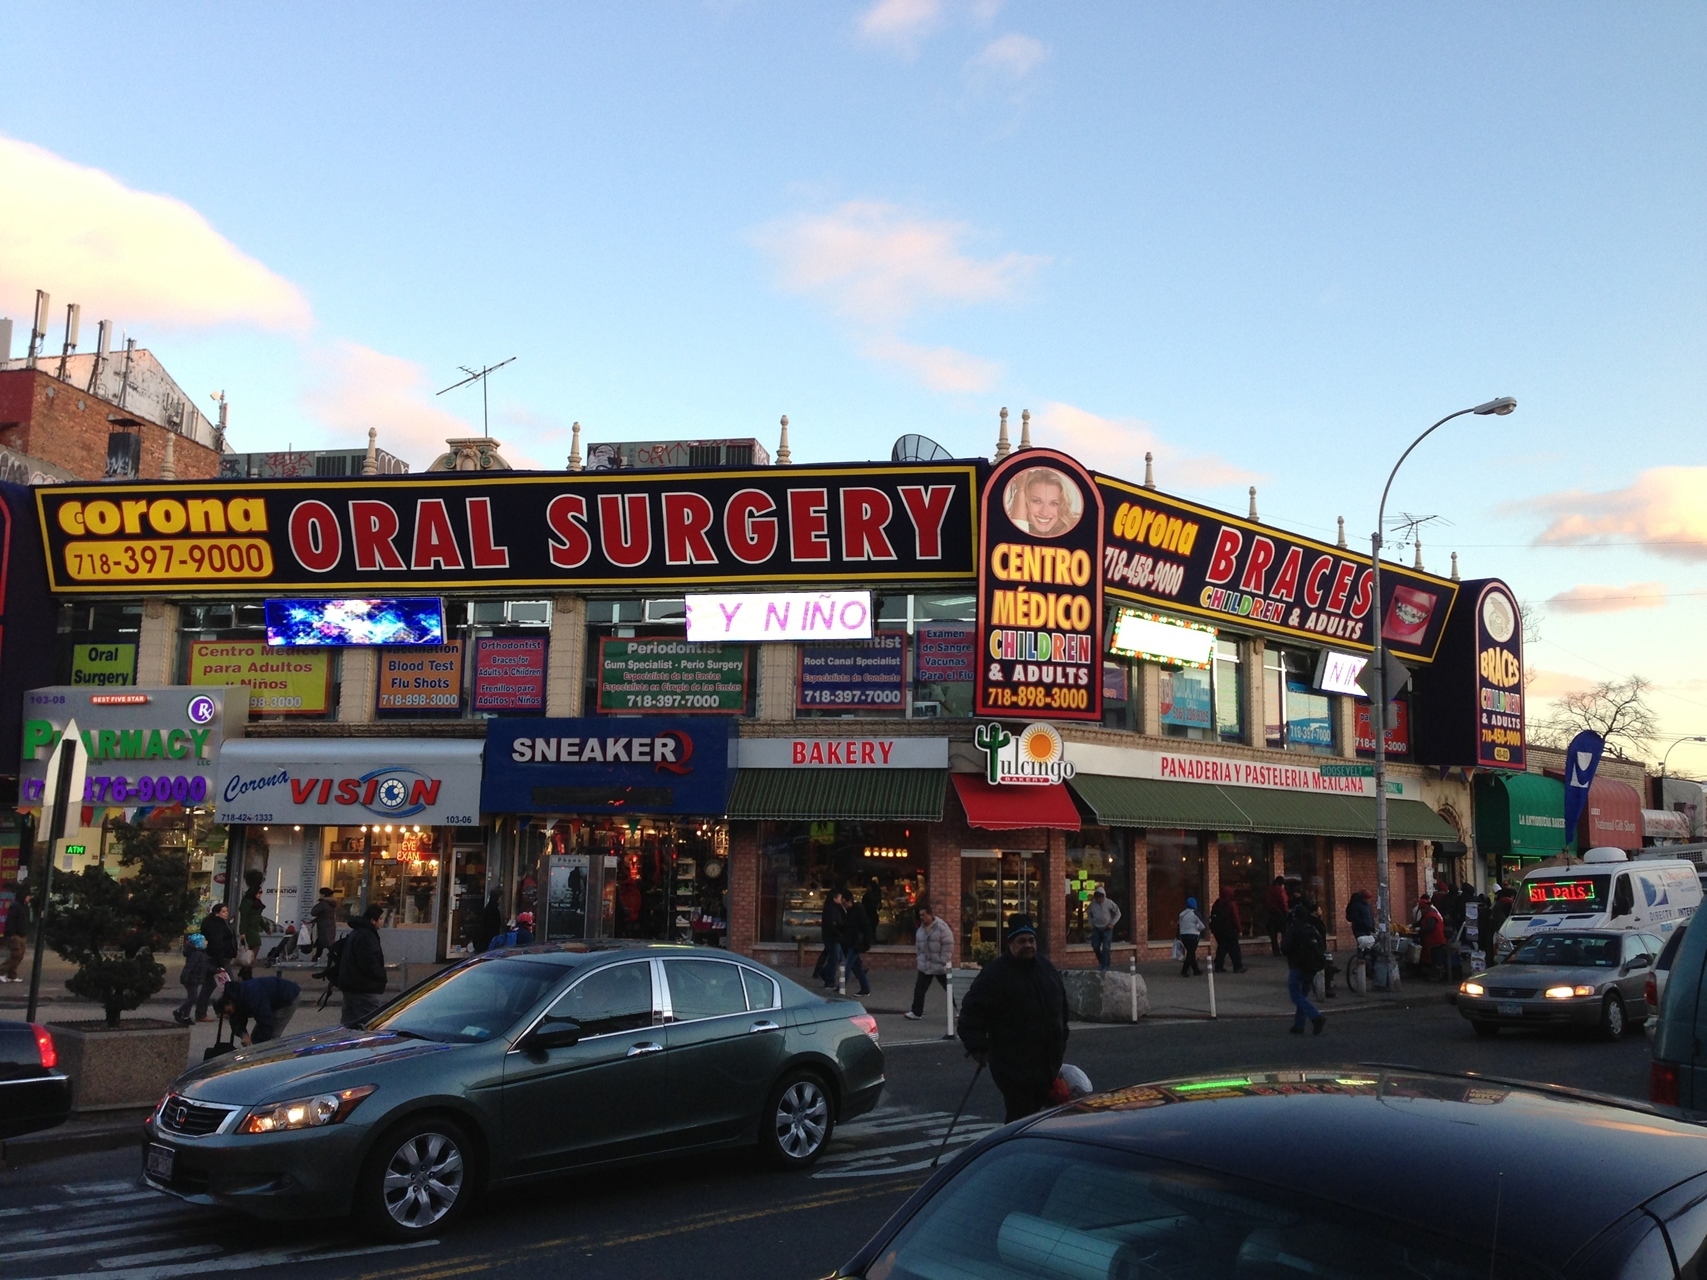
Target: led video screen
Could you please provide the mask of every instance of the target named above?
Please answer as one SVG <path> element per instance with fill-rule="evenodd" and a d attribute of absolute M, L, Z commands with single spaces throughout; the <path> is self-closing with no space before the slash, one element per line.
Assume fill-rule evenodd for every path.
<path fill-rule="evenodd" d="M 444 637 L 443 601 L 437 597 L 406 598 L 320 599 L 270 599 L 265 602 L 266 643 L 277 646 L 414 646 L 443 644 Z"/>

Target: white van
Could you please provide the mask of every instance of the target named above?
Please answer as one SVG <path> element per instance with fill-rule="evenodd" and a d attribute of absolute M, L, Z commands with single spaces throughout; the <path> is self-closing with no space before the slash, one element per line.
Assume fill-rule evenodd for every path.
<path fill-rule="evenodd" d="M 1703 891 L 1696 864 L 1680 859 L 1628 858 L 1623 850 L 1599 847 L 1588 850 L 1579 863 L 1535 868 L 1516 887 L 1513 915 L 1501 926 L 1499 948 L 1502 956 L 1526 936 L 1552 928 L 1639 930 L 1666 938 L 1679 924 L 1688 921 L 1702 901 Z"/>

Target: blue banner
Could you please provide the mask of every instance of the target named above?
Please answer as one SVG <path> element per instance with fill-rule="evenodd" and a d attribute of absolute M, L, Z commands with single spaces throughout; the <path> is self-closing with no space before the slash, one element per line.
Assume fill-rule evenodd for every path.
<path fill-rule="evenodd" d="M 507 718 L 488 721 L 481 808 L 486 812 L 516 814 L 576 813 L 583 814 L 652 813 L 720 815 L 726 810 L 731 781 L 728 721 L 702 718 L 600 717 L 592 718 Z"/>
<path fill-rule="evenodd" d="M 1591 730 L 1584 730 L 1573 738 L 1565 754 L 1565 784 L 1564 803 L 1565 839 L 1567 845 L 1575 840 L 1579 821 L 1586 807 L 1590 788 L 1599 765 L 1605 745 L 1602 736 Z"/>

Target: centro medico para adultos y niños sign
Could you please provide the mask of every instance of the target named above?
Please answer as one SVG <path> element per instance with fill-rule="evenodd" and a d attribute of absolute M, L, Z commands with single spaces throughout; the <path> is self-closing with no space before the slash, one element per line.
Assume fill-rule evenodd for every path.
<path fill-rule="evenodd" d="M 50 686 L 25 692 L 19 808 L 40 808 L 49 763 L 68 723 L 75 719 L 88 760 L 83 804 L 124 807 L 203 804 L 213 795 L 215 770 L 224 742 L 243 735 L 248 715 L 247 691 L 241 687 L 188 687 L 130 688 L 120 692 L 68 686 Z"/>

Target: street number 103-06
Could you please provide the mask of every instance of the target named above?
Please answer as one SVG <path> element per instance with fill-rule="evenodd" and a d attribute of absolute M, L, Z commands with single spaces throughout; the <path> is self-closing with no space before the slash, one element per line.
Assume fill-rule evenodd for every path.
<path fill-rule="evenodd" d="M 91 775 L 87 778 L 84 799 L 87 803 L 122 802 L 163 804 L 170 803 L 199 803 L 207 798 L 208 782 L 206 776 L 143 776 L 132 780 L 126 776 Z"/>

